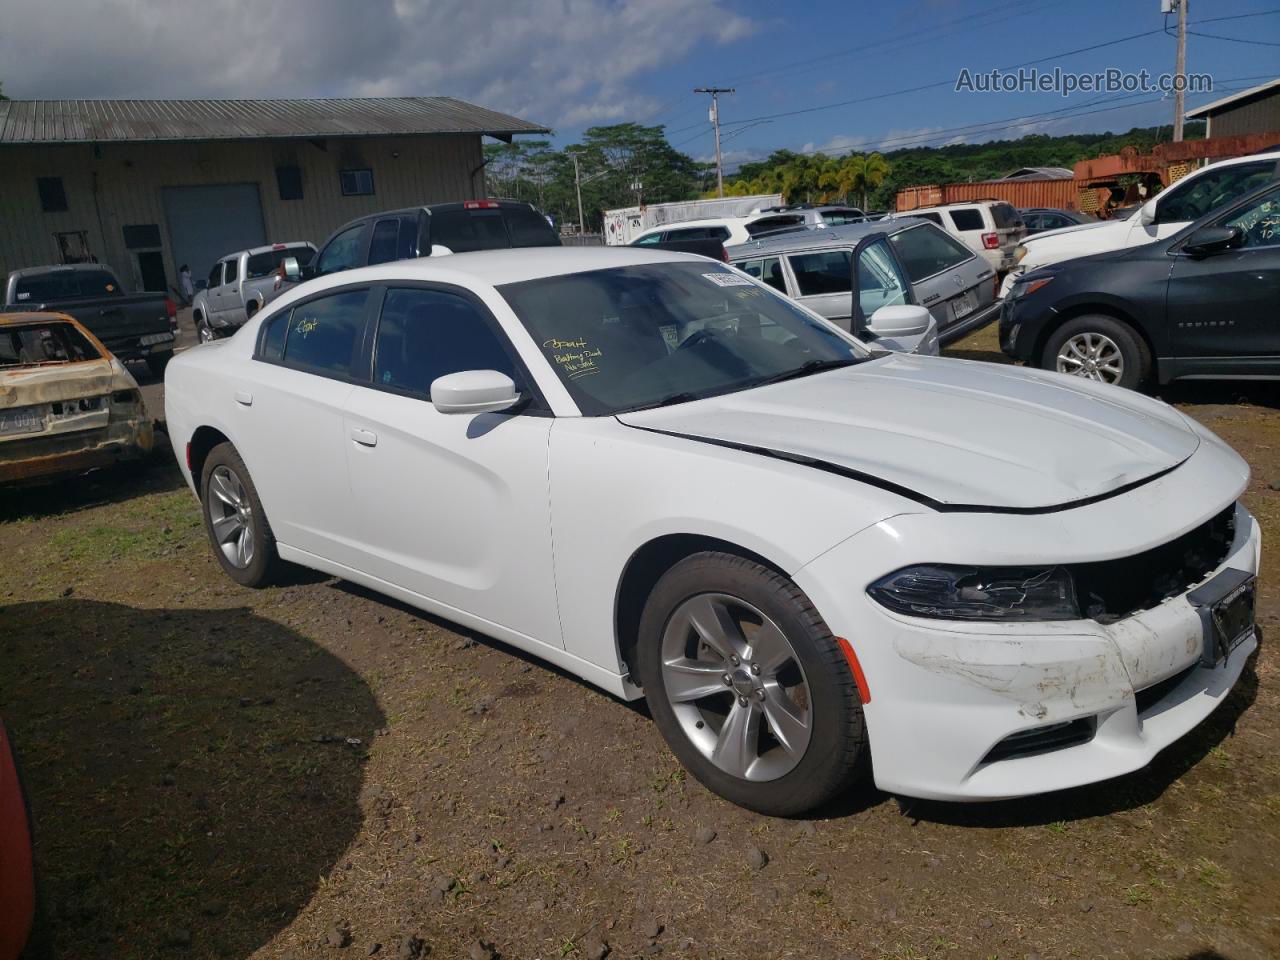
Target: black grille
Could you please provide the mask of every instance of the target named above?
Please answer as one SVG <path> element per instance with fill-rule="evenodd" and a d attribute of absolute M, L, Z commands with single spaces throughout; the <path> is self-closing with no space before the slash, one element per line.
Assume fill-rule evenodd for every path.
<path fill-rule="evenodd" d="M 1110 623 L 1136 612 L 1154 607 L 1165 600 L 1181 593 L 1202 580 L 1226 558 L 1235 536 L 1235 507 L 1234 503 L 1205 523 L 1180 537 L 1143 553 L 1117 560 L 1068 565 L 1074 577 L 1078 599 L 1085 616 L 1103 623 Z"/>
<path fill-rule="evenodd" d="M 1096 721 L 1092 716 L 1012 734 L 1001 741 L 988 752 L 982 762 L 987 763 L 1032 755 L 1089 742 L 1094 736 Z"/>
<path fill-rule="evenodd" d="M 1157 705 L 1199 667 L 1197 663 L 1162 681 L 1135 693 L 1136 709 L 1140 717 L 1144 715 Z"/>

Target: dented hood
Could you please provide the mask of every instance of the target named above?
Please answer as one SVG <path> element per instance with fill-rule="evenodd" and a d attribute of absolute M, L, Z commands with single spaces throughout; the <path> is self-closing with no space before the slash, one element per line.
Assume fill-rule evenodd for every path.
<path fill-rule="evenodd" d="M 1038 371 L 951 359 L 896 355 L 825 373 L 709 399 L 618 416 L 627 425 L 766 452 L 850 473 L 939 505 L 1020 510 L 1052 508 L 1113 493 L 1171 469 L 1195 452 L 1199 439 L 1179 413 L 1161 403 L 1128 390 Z"/>

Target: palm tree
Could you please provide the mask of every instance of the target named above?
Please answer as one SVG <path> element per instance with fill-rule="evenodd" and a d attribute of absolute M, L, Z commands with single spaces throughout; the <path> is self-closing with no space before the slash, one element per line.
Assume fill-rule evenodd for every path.
<path fill-rule="evenodd" d="M 862 208 L 866 209 L 868 190 L 878 188 L 890 171 L 889 165 L 882 155 L 877 152 L 866 154 L 851 155 L 846 158 L 841 170 L 848 169 L 847 179 L 850 190 L 855 189 L 860 191 Z"/>

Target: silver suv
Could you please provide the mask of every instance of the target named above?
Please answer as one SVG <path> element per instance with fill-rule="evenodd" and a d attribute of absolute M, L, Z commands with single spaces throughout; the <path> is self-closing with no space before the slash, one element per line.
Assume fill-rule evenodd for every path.
<path fill-rule="evenodd" d="M 1015 207 L 1005 201 L 985 200 L 983 201 L 961 202 L 903 212 L 901 216 L 926 218 L 944 229 L 986 260 L 996 272 L 1012 269 L 1016 262 L 1015 252 L 1026 235 L 1027 230 L 1021 214 Z"/>
<path fill-rule="evenodd" d="M 924 220 L 901 218 L 790 233 L 727 248 L 727 257 L 734 266 L 772 286 L 846 330 L 859 334 L 865 331 L 865 320 L 881 306 L 914 303 L 927 308 L 935 319 L 941 343 L 950 342 L 996 318 L 999 312 L 994 271 L 987 262 L 941 229 Z M 878 243 L 878 253 L 869 258 L 859 257 L 857 317 L 853 300 L 851 264 L 855 253 Z"/>

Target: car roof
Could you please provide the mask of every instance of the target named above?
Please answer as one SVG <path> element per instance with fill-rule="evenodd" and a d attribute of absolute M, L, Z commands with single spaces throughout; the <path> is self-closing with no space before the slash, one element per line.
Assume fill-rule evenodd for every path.
<path fill-rule="evenodd" d="M 450 282 L 471 286 L 489 287 L 566 274 L 655 263 L 686 262 L 704 264 L 710 269 L 723 268 L 725 264 L 697 255 L 633 246 L 547 247 L 503 248 L 402 260 L 330 274 L 344 284 L 368 280 L 390 279 Z"/>
<path fill-rule="evenodd" d="M 730 260 L 822 246 L 851 246 L 872 233 L 894 234 L 908 228 L 930 222 L 916 217 L 905 217 L 894 219 L 814 228 L 771 235 L 740 244 L 728 246 L 725 250 Z"/>
<path fill-rule="evenodd" d="M 268 244 L 246 249 L 240 252 L 251 255 L 276 251 L 282 247 L 297 247 L 302 246 L 311 247 L 314 251 L 315 247 L 310 241 L 303 241 L 289 241 L 273 244 Z M 220 259 L 227 259 L 234 256 L 239 256 L 239 253 L 232 254 Z"/>

